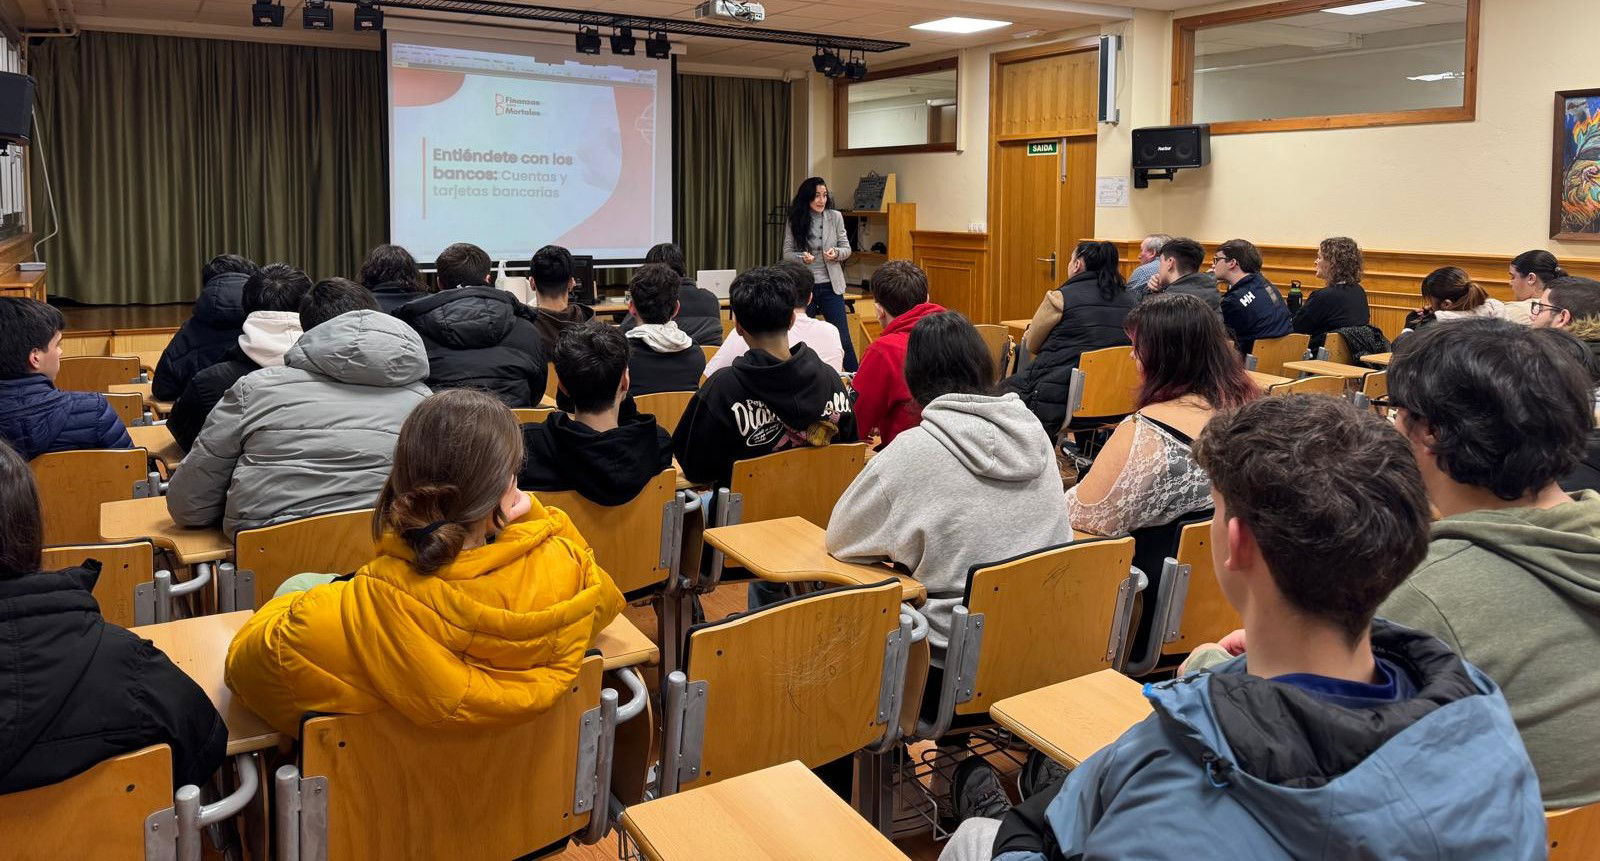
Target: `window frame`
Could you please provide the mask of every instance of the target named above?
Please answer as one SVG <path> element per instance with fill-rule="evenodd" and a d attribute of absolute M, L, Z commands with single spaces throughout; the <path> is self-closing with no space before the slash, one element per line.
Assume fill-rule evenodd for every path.
<path fill-rule="evenodd" d="M 1480 0 L 1467 0 L 1463 100 L 1460 106 L 1365 113 L 1214 122 L 1210 126 L 1211 135 L 1240 134 L 1308 130 L 1364 128 L 1471 121 L 1476 118 L 1480 12 Z M 1283 0 L 1277 2 L 1234 10 L 1177 18 L 1173 22 L 1172 88 L 1170 117 L 1173 126 L 1193 123 L 1194 91 L 1195 36 L 1199 30 L 1222 26 L 1288 17 L 1358 3 L 1362 0 Z"/>
<path fill-rule="evenodd" d="M 833 79 L 833 104 L 834 138 L 833 155 L 837 157 L 878 154 L 956 152 L 959 139 L 959 126 L 962 111 L 960 89 L 959 57 L 952 56 L 917 64 L 896 67 L 877 72 L 870 71 L 861 81 Z M 849 148 L 848 143 L 848 91 L 850 86 L 900 77 L 949 70 L 955 72 L 957 140 L 948 142 L 890 146 Z"/>

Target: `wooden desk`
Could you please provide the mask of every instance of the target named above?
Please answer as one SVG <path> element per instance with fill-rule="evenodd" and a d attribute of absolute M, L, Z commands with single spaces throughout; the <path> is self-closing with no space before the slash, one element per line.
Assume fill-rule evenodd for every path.
<path fill-rule="evenodd" d="M 1359 380 L 1367 375 L 1376 372 L 1371 368 L 1360 367 L 1322 360 L 1302 360 L 1283 363 L 1285 369 L 1311 375 L 1339 377 L 1347 381 L 1354 380 Z"/>
<path fill-rule="evenodd" d="M 901 580 L 905 600 L 920 605 L 926 598 L 926 588 L 919 582 L 881 565 L 866 565 L 839 561 L 826 552 L 825 530 L 799 516 L 712 528 L 704 532 L 705 541 L 723 552 L 731 560 L 749 569 L 763 579 L 775 582 L 820 581 L 835 585 L 858 585 L 878 583 L 890 576 Z"/>
<path fill-rule="evenodd" d="M 184 453 L 176 442 L 167 426 L 163 425 L 128 427 L 129 434 L 135 446 L 145 448 L 149 455 L 170 467 L 174 467 L 183 460 Z"/>
<path fill-rule="evenodd" d="M 1290 378 L 1253 371 L 1246 371 L 1247 375 L 1261 388 L 1264 390 L 1271 386 L 1294 381 Z"/>
<path fill-rule="evenodd" d="M 1031 321 L 1030 319 L 1023 319 L 1019 320 L 1007 320 L 1001 321 L 1000 325 L 1005 326 L 1013 339 L 1020 344 L 1027 327 Z"/>
<path fill-rule="evenodd" d="M 46 270 L 25 272 L 13 266 L 12 271 L 0 278 L 0 295 L 14 296 L 33 299 L 42 303 L 47 301 Z"/>
<path fill-rule="evenodd" d="M 175 402 L 154 400 L 152 394 L 152 382 L 138 383 L 113 384 L 107 387 L 110 393 L 130 393 L 139 394 L 144 402 L 148 406 L 159 416 L 169 415 Z"/>
<path fill-rule="evenodd" d="M 1142 692 L 1143 686 L 1112 669 L 1108 669 L 998 701 L 990 707 L 990 715 L 999 723 L 1062 765 L 1072 768 L 1119 737 L 1127 730 L 1152 712 L 1152 707 Z"/>
<path fill-rule="evenodd" d="M 808 861 L 825 858 L 858 861 L 906 861 L 910 860 L 799 762 L 793 761 L 626 808 L 621 823 L 649 861 Z"/>
<path fill-rule="evenodd" d="M 192 529 L 177 526 L 169 516 L 163 496 L 101 503 L 100 534 L 104 541 L 124 541 L 148 538 L 156 544 L 173 552 L 181 564 L 189 565 L 226 559 L 232 553 L 232 543 L 216 527 Z"/>
<path fill-rule="evenodd" d="M 283 736 L 258 716 L 236 701 L 224 681 L 225 661 L 228 647 L 237 631 L 254 611 L 245 611 L 206 616 L 132 628 L 135 634 L 151 641 L 204 690 L 225 721 L 229 734 L 227 753 L 231 755 L 274 747 Z"/>
<path fill-rule="evenodd" d="M 1393 354 L 1387 353 L 1379 353 L 1367 354 L 1360 359 L 1362 362 L 1380 367 L 1386 367 L 1391 363 Z"/>
<path fill-rule="evenodd" d="M 659 663 L 659 651 L 655 643 L 651 640 L 624 616 L 618 615 L 597 637 L 594 646 L 603 654 L 603 668 L 609 670 L 637 666 L 643 664 L 653 665 Z"/>

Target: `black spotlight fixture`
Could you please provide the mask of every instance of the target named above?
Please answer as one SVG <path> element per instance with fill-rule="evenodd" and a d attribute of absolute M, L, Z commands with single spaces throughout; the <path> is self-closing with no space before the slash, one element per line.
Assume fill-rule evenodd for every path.
<path fill-rule="evenodd" d="M 579 28 L 575 38 L 575 49 L 577 53 L 583 54 L 598 55 L 601 49 L 601 38 L 597 29 L 592 27 Z"/>
<path fill-rule="evenodd" d="M 258 27 L 283 27 L 284 8 L 281 4 L 267 0 L 261 0 L 252 4 L 252 25 Z"/>
<path fill-rule="evenodd" d="M 838 54 L 819 45 L 813 58 L 813 64 L 815 71 L 831 78 L 838 77 L 843 71 L 843 63 Z"/>
<path fill-rule="evenodd" d="M 376 6 L 376 0 L 358 0 L 357 7 L 354 13 L 354 30 L 359 31 L 377 31 L 382 29 L 383 19 L 383 11 Z"/>
<path fill-rule="evenodd" d="M 304 29 L 323 30 L 329 30 L 333 28 L 334 15 L 326 0 L 306 0 L 303 11 L 303 25 Z"/>
<path fill-rule="evenodd" d="M 867 68 L 864 60 L 864 56 L 856 54 L 844 65 L 844 77 L 851 81 L 860 81 L 866 76 Z"/>
<path fill-rule="evenodd" d="M 645 41 L 645 48 L 647 56 L 654 59 L 668 59 L 671 54 L 671 44 L 667 34 L 663 32 L 656 32 L 650 34 Z"/>
<path fill-rule="evenodd" d="M 622 27 L 609 37 L 611 52 L 615 55 L 635 55 L 637 40 L 633 35 L 631 27 Z"/>

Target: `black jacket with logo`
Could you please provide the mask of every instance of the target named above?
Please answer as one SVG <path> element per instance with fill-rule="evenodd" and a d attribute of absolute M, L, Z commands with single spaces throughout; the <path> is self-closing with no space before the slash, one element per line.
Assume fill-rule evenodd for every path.
<path fill-rule="evenodd" d="M 1290 334 L 1293 328 L 1292 315 L 1281 293 L 1261 273 L 1251 273 L 1228 288 L 1221 300 L 1221 311 L 1225 323 L 1243 354 L 1249 354 L 1256 340 L 1281 337 Z"/>

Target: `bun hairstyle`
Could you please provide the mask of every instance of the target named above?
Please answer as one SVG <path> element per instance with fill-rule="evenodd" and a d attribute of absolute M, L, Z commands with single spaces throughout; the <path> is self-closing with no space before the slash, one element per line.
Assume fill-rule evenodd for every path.
<path fill-rule="evenodd" d="M 1072 256 L 1083 263 L 1085 272 L 1095 275 L 1098 289 L 1102 298 L 1107 301 L 1111 301 L 1125 289 L 1125 284 L 1118 268 L 1118 256 L 1116 246 L 1106 241 L 1082 241 L 1076 247 Z"/>
<path fill-rule="evenodd" d="M 427 575 L 452 562 L 476 527 L 488 521 L 488 532 L 499 531 L 505 524 L 499 504 L 510 481 L 521 466 L 524 455 L 522 436 L 516 418 L 501 401 L 478 390 L 449 389 L 429 397 L 411 413 L 402 426 L 395 448 L 393 468 L 377 502 L 373 526 L 374 538 L 393 531 L 413 552 L 415 569 Z"/>
<path fill-rule="evenodd" d="M 1481 306 L 1490 298 L 1485 290 L 1471 279 L 1465 271 L 1457 267 L 1443 267 L 1433 271 L 1422 280 L 1421 293 L 1438 310 L 1469 311 Z"/>
<path fill-rule="evenodd" d="M 1560 266 L 1556 257 L 1546 250 L 1532 250 L 1521 254 L 1512 260 L 1511 265 L 1521 275 L 1537 275 L 1542 283 L 1546 284 L 1558 278 L 1568 277 L 1568 273 Z"/>

